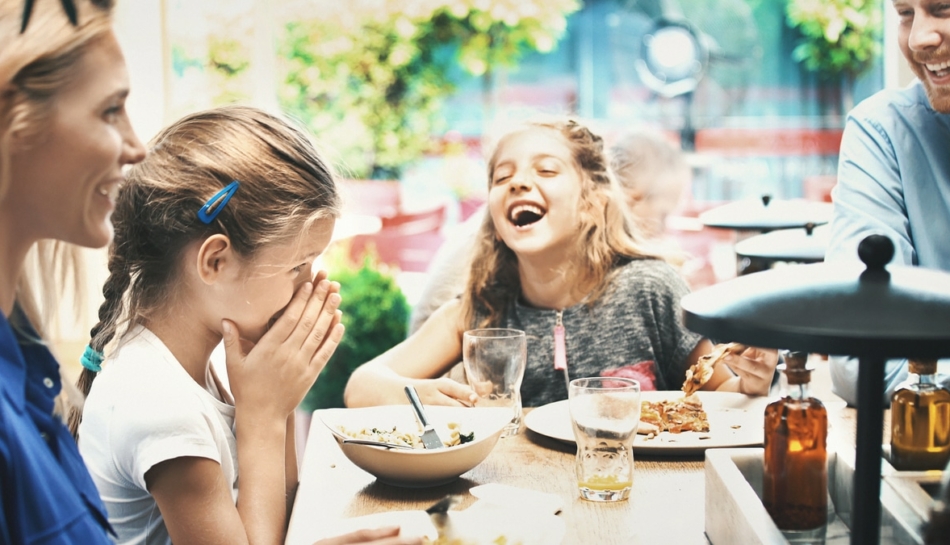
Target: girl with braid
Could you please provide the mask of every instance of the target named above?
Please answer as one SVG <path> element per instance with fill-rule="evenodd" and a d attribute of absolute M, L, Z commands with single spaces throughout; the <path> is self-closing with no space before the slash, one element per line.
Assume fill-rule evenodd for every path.
<path fill-rule="evenodd" d="M 253 108 L 232 106 L 189 115 L 162 131 L 151 143 L 147 158 L 130 170 L 117 196 L 113 220 L 115 231 L 98 323 L 92 330 L 79 386 L 88 395 L 81 415 L 75 414 L 80 450 L 106 506 L 118 543 L 140 544 L 283 543 L 297 480 L 293 412 L 343 337 L 338 286 L 321 272 L 314 276 L 310 265 L 329 243 L 340 204 L 333 173 L 303 133 L 278 118 Z M 404 543 L 395 529 L 350 534 L 323 543 Z M 211 351 L 224 339 L 230 394 L 209 363 Z"/>
<path fill-rule="evenodd" d="M 713 349 L 709 341 L 685 329 L 680 320 L 680 298 L 689 291 L 677 272 L 666 261 L 644 249 L 641 236 L 628 217 L 616 183 L 610 176 L 601 138 L 571 119 L 526 124 L 504 135 L 488 160 L 488 212 L 482 225 L 462 296 L 443 305 L 410 338 L 353 372 L 344 395 L 348 407 L 404 403 L 403 386 L 413 384 L 425 404 L 467 405 L 477 401 L 472 389 L 442 375 L 461 359 L 463 331 L 477 327 L 515 328 L 526 332 L 528 358 L 521 393 L 524 406 L 536 406 L 567 398 L 567 382 L 576 377 L 595 376 L 636 366 L 632 371 L 652 380 L 658 390 L 676 390 L 683 384 L 688 368 Z M 736 374 L 719 364 L 704 389 L 736 390 L 761 396 L 768 392 L 778 353 L 750 348 L 722 359 Z M 555 330 L 563 331 L 563 342 L 556 342 Z"/>

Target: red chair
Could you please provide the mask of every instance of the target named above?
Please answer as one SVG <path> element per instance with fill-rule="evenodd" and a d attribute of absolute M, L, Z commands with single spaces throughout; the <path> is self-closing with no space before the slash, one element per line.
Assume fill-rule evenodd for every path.
<path fill-rule="evenodd" d="M 444 204 L 434 209 L 415 213 L 401 214 L 382 218 L 382 229 L 377 233 L 352 237 L 349 256 L 359 264 L 367 252 L 375 253 L 379 261 L 396 267 L 405 272 L 425 272 L 444 239 L 440 232 L 445 219 L 446 208 Z"/>
<path fill-rule="evenodd" d="M 720 278 L 713 264 L 715 251 L 726 246 L 731 247 L 735 241 L 735 234 L 727 230 L 704 227 L 698 219 L 698 214 L 722 204 L 721 202 L 691 201 L 683 204 L 676 214 L 677 218 L 670 218 L 669 223 L 678 224 L 678 227 L 668 227 L 666 235 L 676 241 L 678 248 L 686 254 L 686 260 L 682 266 L 681 271 L 690 287 L 694 291 L 715 284 L 728 278 Z M 728 271 L 734 274 L 734 268 L 730 267 Z"/>
<path fill-rule="evenodd" d="M 831 194 L 833 189 L 837 183 L 837 175 L 815 175 L 803 178 L 803 188 L 804 198 L 809 201 L 828 202 L 832 202 Z"/>
<path fill-rule="evenodd" d="M 389 216 L 381 216 L 382 225 L 381 229 L 384 231 L 388 230 L 396 232 L 403 235 L 408 235 L 430 232 L 438 232 L 444 224 L 446 212 L 446 205 L 443 204 L 434 209 L 417 212 L 407 213 L 399 213 Z"/>
<path fill-rule="evenodd" d="M 481 209 L 483 205 L 487 202 L 485 198 L 479 197 L 468 197 L 459 201 L 460 209 L 460 221 L 464 221 L 470 217 L 473 214 Z"/>

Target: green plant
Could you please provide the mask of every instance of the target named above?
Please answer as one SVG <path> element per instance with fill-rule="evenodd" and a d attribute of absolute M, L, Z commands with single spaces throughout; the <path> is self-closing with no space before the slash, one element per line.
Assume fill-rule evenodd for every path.
<path fill-rule="evenodd" d="M 514 66 L 524 50 L 551 51 L 566 26 L 565 16 L 581 7 L 578 0 L 429 0 L 407 3 L 393 1 L 353 0 L 321 12 L 319 19 L 289 19 L 281 48 L 285 75 L 279 98 L 283 107 L 303 120 L 318 137 L 334 146 L 344 169 L 353 177 L 398 178 L 402 170 L 427 151 L 433 135 L 443 130 L 440 107 L 455 88 L 452 78 L 457 66 L 473 75 L 489 78 L 493 69 Z"/>
<path fill-rule="evenodd" d="M 239 40 L 211 35 L 208 39 L 208 56 L 206 70 L 212 83 L 211 87 L 214 91 L 215 95 L 212 100 L 214 104 L 227 104 L 246 101 L 250 98 L 245 90 L 250 66 L 250 53 L 245 45 Z"/>
<path fill-rule="evenodd" d="M 340 345 L 301 404 L 301 408 L 308 411 L 325 408 L 343 407 L 343 391 L 350 375 L 357 366 L 369 361 L 403 340 L 406 335 L 410 308 L 405 298 L 391 275 L 376 266 L 369 257 L 359 267 L 347 262 L 348 249 L 340 247 L 326 257 L 330 278 L 340 283 L 342 321 L 346 329 Z"/>
<path fill-rule="evenodd" d="M 880 53 L 880 38 L 882 23 L 882 8 L 879 0 L 789 0 L 786 6 L 786 16 L 789 26 L 798 29 L 803 38 L 793 51 L 792 55 L 795 60 L 826 79 L 844 77 L 851 81 L 869 68 Z"/>

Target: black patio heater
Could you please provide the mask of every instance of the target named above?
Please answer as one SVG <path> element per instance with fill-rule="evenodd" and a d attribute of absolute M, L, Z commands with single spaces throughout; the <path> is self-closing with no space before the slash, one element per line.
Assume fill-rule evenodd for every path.
<path fill-rule="evenodd" d="M 859 359 L 857 429 L 851 527 L 851 544 L 878 544 L 880 535 L 880 504 L 884 379 L 885 360 L 893 358 L 937 359 L 950 356 L 950 273 L 913 267 L 886 266 L 893 258 L 894 246 L 890 238 L 871 234 L 860 243 L 858 253 L 862 263 L 823 263 L 792 266 L 755 273 L 706 288 L 682 298 L 685 326 L 708 337 L 759 346 L 855 357 Z"/>

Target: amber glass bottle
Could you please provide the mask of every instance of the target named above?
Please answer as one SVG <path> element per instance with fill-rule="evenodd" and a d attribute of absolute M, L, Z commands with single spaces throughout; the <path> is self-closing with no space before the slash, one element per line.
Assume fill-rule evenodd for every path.
<path fill-rule="evenodd" d="M 950 392 L 935 382 L 937 362 L 933 360 L 916 361 L 911 359 L 908 365 L 911 378 L 894 392 L 891 399 L 891 462 L 894 467 L 901 470 L 942 470 L 950 459 Z"/>
<path fill-rule="evenodd" d="M 768 405 L 765 412 L 763 504 L 778 528 L 787 534 L 823 532 L 827 521 L 828 492 L 827 481 L 827 411 L 820 401 L 810 396 L 809 389 L 811 370 L 806 367 L 807 354 L 802 352 L 784 352 L 785 365 L 780 367 L 785 373 L 787 380 L 787 390 L 782 398 Z"/>

